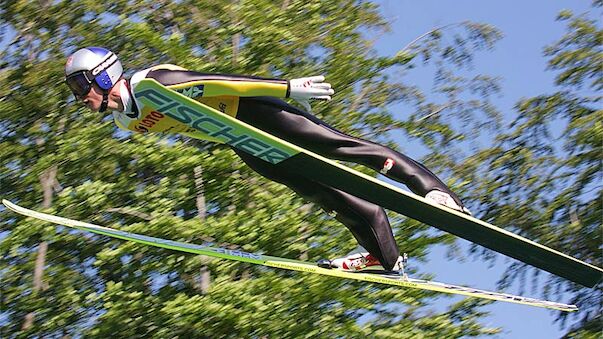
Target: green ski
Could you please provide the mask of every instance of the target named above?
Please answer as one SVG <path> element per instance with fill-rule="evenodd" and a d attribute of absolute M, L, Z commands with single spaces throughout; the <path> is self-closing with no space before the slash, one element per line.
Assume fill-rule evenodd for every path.
<path fill-rule="evenodd" d="M 397 286 L 405 288 L 420 289 L 485 299 L 515 303 L 570 312 L 578 310 L 577 306 L 502 293 L 493 292 L 436 282 L 409 278 L 405 276 L 397 276 L 347 272 L 335 269 L 320 268 L 314 263 L 305 262 L 258 254 L 249 253 L 241 251 L 168 240 L 126 232 L 31 210 L 14 204 L 7 200 L 1 202 L 9 209 L 17 213 L 30 217 L 49 222 L 99 234 L 152 246 L 190 253 L 210 256 L 219 258 L 284 269 L 349 279 Z"/>

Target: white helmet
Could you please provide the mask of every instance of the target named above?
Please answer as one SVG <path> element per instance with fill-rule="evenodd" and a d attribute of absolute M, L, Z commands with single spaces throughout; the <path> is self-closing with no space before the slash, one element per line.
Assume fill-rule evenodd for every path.
<path fill-rule="evenodd" d="M 76 97 L 81 97 L 85 96 L 90 92 L 93 82 L 97 84 L 103 91 L 103 103 L 100 110 L 102 113 L 106 108 L 108 97 L 108 92 L 119 80 L 122 76 L 123 72 L 123 68 L 116 54 L 102 47 L 86 47 L 78 50 L 68 58 L 65 67 L 66 83 Z"/>

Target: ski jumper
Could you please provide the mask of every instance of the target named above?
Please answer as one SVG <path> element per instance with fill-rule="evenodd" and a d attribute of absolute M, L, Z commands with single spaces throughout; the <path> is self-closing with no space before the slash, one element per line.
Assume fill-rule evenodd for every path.
<path fill-rule="evenodd" d="M 416 194 L 423 196 L 433 190 L 438 190 L 449 194 L 462 207 L 460 200 L 448 187 L 423 165 L 406 156 L 387 147 L 342 133 L 314 116 L 279 99 L 289 97 L 289 85 L 287 80 L 220 74 L 205 74 L 186 70 L 175 65 L 160 65 L 134 74 L 127 86 L 120 87 L 120 93 L 124 106 L 124 112 L 113 112 L 114 121 L 121 128 L 142 133 L 151 132 L 179 133 L 198 139 L 221 142 L 204 133 L 194 130 L 163 114 L 141 106 L 134 98 L 137 83 L 144 78 L 151 78 L 168 87 L 196 100 L 275 136 L 328 158 L 361 164 L 380 172 L 390 178 L 404 184 Z M 277 164 L 273 164 L 231 147 L 236 154 L 252 169 L 267 178 L 285 185 L 306 199 L 315 203 L 329 213 L 335 213 L 335 218 L 348 228 L 361 246 L 378 258 L 385 269 L 391 269 L 397 261 L 400 252 L 384 209 L 374 204 L 327 185 L 284 170 Z"/>

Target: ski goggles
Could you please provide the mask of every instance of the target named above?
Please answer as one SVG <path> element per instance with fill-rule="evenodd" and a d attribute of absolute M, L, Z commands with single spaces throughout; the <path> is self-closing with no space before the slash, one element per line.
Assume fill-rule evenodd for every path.
<path fill-rule="evenodd" d="M 76 98 L 81 98 L 86 96 L 90 91 L 92 87 L 92 80 L 89 79 L 86 71 L 80 71 L 82 72 L 77 72 L 70 75 L 66 77 L 65 81 L 68 86 Z"/>

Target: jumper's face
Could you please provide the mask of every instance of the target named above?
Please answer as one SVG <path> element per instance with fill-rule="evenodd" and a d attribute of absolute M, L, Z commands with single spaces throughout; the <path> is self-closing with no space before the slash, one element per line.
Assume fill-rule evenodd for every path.
<path fill-rule="evenodd" d="M 90 109 L 95 112 L 99 110 L 103 99 L 103 91 L 94 80 L 91 79 L 91 75 L 84 71 L 80 71 L 66 77 L 66 83 L 71 90 L 77 100 L 82 102 Z"/>
<path fill-rule="evenodd" d="M 82 96 L 76 96 L 77 99 L 83 103 L 87 107 L 94 112 L 98 112 L 101 106 L 103 98 L 102 91 L 98 85 L 92 84 L 90 91 L 86 95 Z"/>

